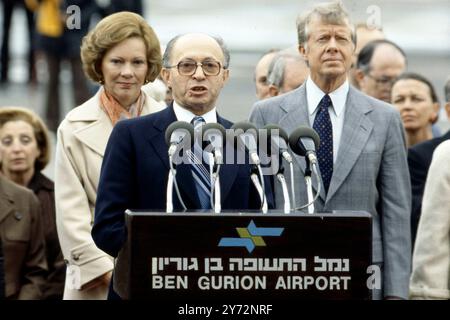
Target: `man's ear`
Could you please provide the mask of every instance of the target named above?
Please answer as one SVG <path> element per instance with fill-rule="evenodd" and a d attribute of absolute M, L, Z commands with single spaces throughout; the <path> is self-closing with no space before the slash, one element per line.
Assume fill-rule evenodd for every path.
<path fill-rule="evenodd" d="M 300 54 L 306 62 L 307 59 L 306 54 L 306 49 L 304 45 L 302 44 L 298 46 L 298 50 Z"/>
<path fill-rule="evenodd" d="M 445 104 L 445 110 L 448 118 L 450 121 L 450 101 Z"/>
<path fill-rule="evenodd" d="M 229 78 L 229 76 L 230 70 L 228 69 L 224 69 L 223 76 L 223 80 L 225 84 L 228 80 Z"/>
<path fill-rule="evenodd" d="M 356 69 L 354 73 L 354 76 L 357 83 L 359 87 L 359 88 L 363 89 L 364 85 L 364 80 L 365 76 L 364 72 L 360 69 Z"/>
<path fill-rule="evenodd" d="M 269 93 L 270 97 L 274 97 L 278 95 L 279 94 L 279 90 L 278 89 L 275 85 L 271 84 L 270 86 L 269 84 Z"/>
<path fill-rule="evenodd" d="M 160 73 L 163 81 L 166 85 L 167 87 L 171 87 L 170 80 L 170 70 L 166 69 L 167 68 L 162 68 Z"/>

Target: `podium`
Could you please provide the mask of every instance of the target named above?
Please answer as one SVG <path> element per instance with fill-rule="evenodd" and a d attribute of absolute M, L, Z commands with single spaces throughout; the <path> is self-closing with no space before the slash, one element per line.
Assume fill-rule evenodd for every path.
<path fill-rule="evenodd" d="M 218 214 L 200 211 L 183 213 L 147 212 L 126 212 L 127 240 L 117 259 L 114 277 L 114 288 L 124 298 L 157 301 L 205 301 L 221 303 L 226 299 L 268 301 L 310 299 L 371 299 L 371 291 L 367 285 L 370 274 L 368 270 L 372 263 L 372 222 L 370 214 L 363 212 L 338 212 L 316 214 L 294 213 L 288 215 L 278 211 L 270 211 L 266 215 L 259 212 L 225 212 Z"/>

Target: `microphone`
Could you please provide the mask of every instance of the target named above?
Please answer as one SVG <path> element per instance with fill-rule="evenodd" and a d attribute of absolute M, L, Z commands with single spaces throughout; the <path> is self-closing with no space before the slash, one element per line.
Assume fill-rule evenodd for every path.
<path fill-rule="evenodd" d="M 262 129 L 265 129 L 267 133 L 268 146 L 270 146 L 271 154 L 273 151 L 273 147 L 277 148 L 277 152 L 280 157 L 279 169 L 276 175 L 277 179 L 281 185 L 284 201 L 284 212 L 288 215 L 291 211 L 291 207 L 290 198 L 286 182 L 284 175 L 284 170 L 282 164 L 281 157 L 286 160 L 289 164 L 291 168 L 291 183 L 293 183 L 292 157 L 288 151 L 287 141 L 289 140 L 287 134 L 284 129 L 279 126 L 275 124 L 268 124 Z M 292 184 L 292 192 L 293 206 L 295 206 L 295 200 L 294 187 Z"/>
<path fill-rule="evenodd" d="M 166 143 L 169 147 L 168 153 L 171 158 L 175 153 L 179 145 L 183 144 L 187 147 L 191 148 L 194 143 L 194 129 L 191 123 L 182 121 L 176 121 L 169 125 L 165 132 L 165 139 Z"/>
<path fill-rule="evenodd" d="M 202 131 L 203 141 L 207 143 L 209 148 L 211 148 L 213 153 L 216 165 L 217 164 L 223 165 L 223 157 L 222 153 L 223 147 L 223 143 L 225 139 L 226 133 L 225 128 L 221 124 L 215 123 L 207 123 L 201 127 Z"/>
<path fill-rule="evenodd" d="M 251 175 L 251 179 L 254 185 L 260 196 L 261 202 L 261 208 L 263 213 L 267 213 L 268 207 L 265 192 L 264 175 L 263 177 L 261 166 L 261 162 L 257 152 L 257 143 L 258 139 L 257 128 L 251 123 L 246 121 L 242 121 L 234 124 L 231 128 L 234 132 L 236 139 L 240 141 L 244 145 L 248 152 L 252 161 L 253 161 L 255 168 L 257 168 L 259 175 L 259 182 L 256 174 L 252 173 Z"/>
<path fill-rule="evenodd" d="M 305 179 L 307 187 L 308 203 L 306 206 L 308 207 L 308 213 L 310 214 L 314 213 L 314 202 L 317 198 L 320 192 L 320 178 L 318 185 L 318 191 L 315 198 L 313 196 L 312 187 L 312 183 L 311 174 L 313 171 L 317 176 L 317 158 L 315 150 L 319 147 L 320 143 L 320 139 L 316 131 L 309 127 L 305 126 L 301 126 L 294 130 L 291 134 L 289 138 L 289 144 L 292 150 L 297 154 L 301 156 L 305 156 L 307 166 L 305 172 Z M 310 168 L 310 164 L 312 164 L 312 172 Z M 304 207 L 298 208 L 300 209 Z"/>
<path fill-rule="evenodd" d="M 179 200 L 185 211 L 187 208 L 183 201 L 179 190 L 178 185 L 176 178 L 176 171 L 174 165 L 173 157 L 179 146 L 185 147 L 191 149 L 194 143 L 194 127 L 190 123 L 182 121 L 175 121 L 168 126 L 165 132 L 165 139 L 166 143 L 169 147 L 168 151 L 170 168 L 169 172 L 166 195 L 166 213 L 173 213 L 173 201 L 172 197 L 173 187 L 174 185 Z"/>
<path fill-rule="evenodd" d="M 292 163 L 292 158 L 288 151 L 287 143 L 289 139 L 286 131 L 279 126 L 275 124 L 267 124 L 263 129 L 267 130 L 267 139 L 270 144 L 272 151 L 272 147 L 274 144 L 277 148 L 280 154 L 288 163 Z"/>
<path fill-rule="evenodd" d="M 239 139 L 248 151 L 250 157 L 254 163 L 254 164 L 259 165 L 260 163 L 260 159 L 257 152 L 257 142 L 258 140 L 257 129 L 252 123 L 245 121 L 236 123 L 231 127 L 235 132 L 236 139 Z"/>
<path fill-rule="evenodd" d="M 305 156 L 312 164 L 317 164 L 316 150 L 320 144 L 320 138 L 315 130 L 309 127 L 305 126 L 300 126 L 292 132 L 289 138 L 289 144 L 293 152 L 301 156 Z"/>

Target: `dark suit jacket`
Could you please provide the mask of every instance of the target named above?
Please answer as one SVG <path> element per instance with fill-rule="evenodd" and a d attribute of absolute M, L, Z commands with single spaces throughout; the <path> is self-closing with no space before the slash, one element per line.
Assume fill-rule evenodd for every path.
<path fill-rule="evenodd" d="M 414 244 L 421 212 L 423 193 L 428 172 L 434 151 L 439 144 L 446 140 L 450 139 L 450 130 L 445 135 L 420 143 L 408 149 L 408 162 L 411 180 L 412 194 L 411 232 L 412 242 Z"/>
<path fill-rule="evenodd" d="M 177 120 L 173 108 L 169 107 L 157 113 L 129 120 L 120 121 L 114 128 L 107 145 L 101 171 L 96 203 L 94 225 L 92 231 L 93 238 L 97 246 L 115 258 L 125 242 L 126 236 L 124 213 L 126 209 L 137 210 L 157 210 L 166 211 L 166 190 L 169 169 L 168 148 L 164 138 L 166 128 L 173 122 Z M 222 206 L 223 210 L 239 209 L 240 210 L 261 208 L 259 198 L 250 180 L 251 167 L 247 161 L 245 165 L 226 164 L 221 167 L 220 175 Z M 182 197 L 188 209 L 194 210 L 200 207 L 189 164 L 179 164 L 177 168 L 177 179 Z M 230 128 L 232 123 L 218 116 L 218 122 L 226 128 Z M 174 194 L 174 211 L 181 211 L 182 207 Z M 273 207 L 272 192 L 267 190 L 269 205 Z"/>

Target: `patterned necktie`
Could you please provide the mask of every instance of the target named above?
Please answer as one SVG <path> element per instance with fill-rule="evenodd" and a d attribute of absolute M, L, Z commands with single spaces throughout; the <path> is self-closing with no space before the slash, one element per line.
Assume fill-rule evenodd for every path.
<path fill-rule="evenodd" d="M 194 179 L 197 192 L 201 206 L 201 209 L 211 209 L 210 199 L 211 193 L 211 181 L 209 169 L 209 164 L 202 160 L 205 158 L 203 150 L 201 146 L 201 139 L 194 142 L 194 153 L 189 149 L 187 153 L 190 159 L 192 175 Z M 195 130 L 198 131 L 203 124 L 205 124 L 205 120 L 201 116 L 197 116 L 192 119 L 191 124 L 193 124 Z"/>
<path fill-rule="evenodd" d="M 319 104 L 318 110 L 315 117 L 313 128 L 318 134 L 320 138 L 320 145 L 317 151 L 319 166 L 326 194 L 328 191 L 331 179 L 333 172 L 333 132 L 332 125 L 329 113 L 329 107 L 332 106 L 332 102 L 329 96 L 325 95 L 322 99 Z"/>

